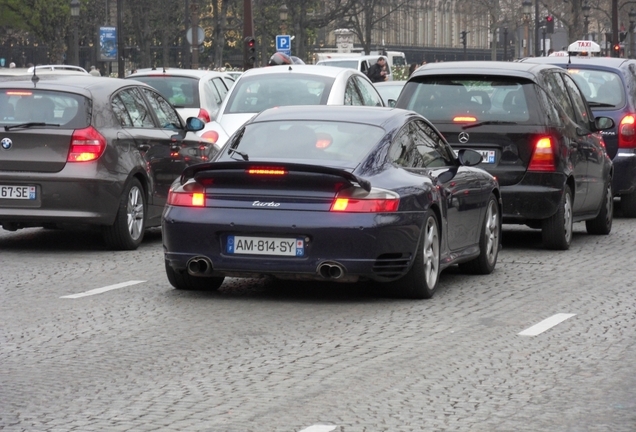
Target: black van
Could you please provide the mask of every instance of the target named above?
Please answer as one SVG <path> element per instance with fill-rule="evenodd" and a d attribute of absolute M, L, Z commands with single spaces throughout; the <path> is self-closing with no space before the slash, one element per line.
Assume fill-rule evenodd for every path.
<path fill-rule="evenodd" d="M 524 59 L 525 62 L 554 64 L 565 68 L 580 88 L 594 114 L 611 117 L 616 126 L 602 132 L 608 153 L 614 164 L 614 174 L 612 183 L 613 195 L 620 198 L 621 208 L 623 216 L 632 218 L 636 217 L 636 60 L 619 58 L 571 56 L 573 57 L 545 57 Z"/>

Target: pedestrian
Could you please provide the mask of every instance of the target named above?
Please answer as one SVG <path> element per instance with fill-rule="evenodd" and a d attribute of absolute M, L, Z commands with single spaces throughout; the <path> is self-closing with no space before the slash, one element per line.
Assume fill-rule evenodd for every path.
<path fill-rule="evenodd" d="M 99 70 L 98 70 L 94 65 L 90 67 L 90 75 L 95 76 L 101 76 L 101 74 Z"/>
<path fill-rule="evenodd" d="M 369 78 L 372 82 L 381 82 L 387 80 L 386 63 L 386 57 L 379 57 L 375 64 L 370 67 L 367 74 Z"/>

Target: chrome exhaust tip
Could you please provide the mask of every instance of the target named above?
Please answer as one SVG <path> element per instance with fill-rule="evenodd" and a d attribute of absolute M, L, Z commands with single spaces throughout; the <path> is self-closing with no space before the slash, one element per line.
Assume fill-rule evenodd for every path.
<path fill-rule="evenodd" d="M 325 279 L 330 279 L 337 280 L 341 278 L 345 275 L 345 271 L 344 267 L 340 264 L 335 262 L 323 262 L 318 266 L 317 270 L 318 274 Z"/>
<path fill-rule="evenodd" d="M 189 260 L 187 264 L 187 270 L 190 275 L 198 276 L 205 275 L 212 273 L 213 268 L 211 260 L 205 257 L 196 257 Z"/>

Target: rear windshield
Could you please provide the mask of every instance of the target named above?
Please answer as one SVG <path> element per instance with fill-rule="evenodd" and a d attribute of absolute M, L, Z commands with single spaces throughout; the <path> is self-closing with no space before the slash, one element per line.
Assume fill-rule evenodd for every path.
<path fill-rule="evenodd" d="M 283 73 L 266 76 L 259 76 L 243 77 L 236 82 L 224 113 L 256 113 L 275 106 L 304 105 L 326 105 L 334 78 L 324 76 L 289 73 Z"/>
<path fill-rule="evenodd" d="M 199 80 L 195 78 L 161 75 L 151 76 L 145 76 L 133 77 L 133 79 L 143 82 L 155 88 L 162 95 L 174 105 L 179 108 L 200 108 L 199 89 Z"/>
<path fill-rule="evenodd" d="M 575 69 L 568 69 L 568 71 L 581 90 L 589 104 L 593 109 L 600 105 L 609 105 L 613 107 L 622 107 L 625 103 L 625 92 L 623 84 L 618 74 L 606 71 Z"/>
<path fill-rule="evenodd" d="M 433 122 L 451 122 L 455 121 L 464 122 L 467 117 L 474 121 L 509 121 L 517 123 L 523 123 L 532 120 L 533 114 L 531 107 L 534 97 L 533 84 L 528 81 L 498 77 L 424 77 L 407 83 L 400 96 L 397 107 L 409 109 L 417 112 Z"/>
<path fill-rule="evenodd" d="M 80 95 L 56 91 L 51 91 L 35 89 L 1 89 L 0 94 L 0 125 L 5 126 L 28 123 L 44 123 L 64 129 L 86 128 L 90 123 L 90 108 L 88 100 Z"/>
<path fill-rule="evenodd" d="M 315 121 L 277 121 L 248 124 L 242 136 L 238 135 L 239 143 L 231 142 L 229 146 L 247 155 L 250 160 L 277 160 L 282 159 L 289 160 L 302 159 L 306 160 L 339 161 L 338 165 L 355 167 L 377 144 L 386 133 L 381 127 L 358 123 Z M 242 159 L 239 155 L 225 152 L 223 159 L 235 158 Z M 364 136 L 364 140 L 359 139 Z"/>

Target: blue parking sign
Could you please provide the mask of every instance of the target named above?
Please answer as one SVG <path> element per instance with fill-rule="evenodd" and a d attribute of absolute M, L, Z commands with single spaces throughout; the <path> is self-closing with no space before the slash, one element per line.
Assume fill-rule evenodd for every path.
<path fill-rule="evenodd" d="M 281 52 L 282 52 L 287 55 L 291 55 L 291 37 L 288 35 L 277 35 L 276 38 L 276 51 Z"/>

